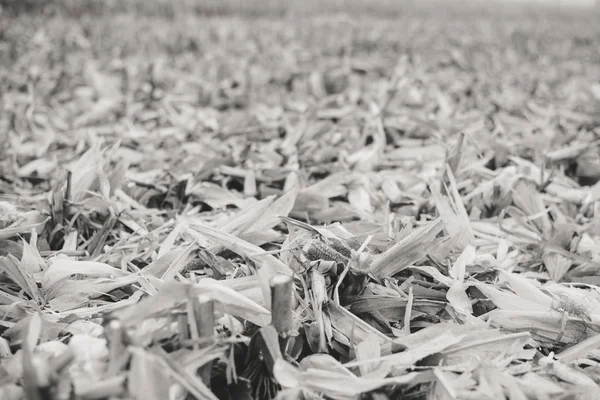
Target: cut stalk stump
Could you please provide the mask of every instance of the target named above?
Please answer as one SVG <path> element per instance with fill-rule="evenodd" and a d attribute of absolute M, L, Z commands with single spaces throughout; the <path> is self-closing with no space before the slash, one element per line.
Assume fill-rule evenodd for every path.
<path fill-rule="evenodd" d="M 193 321 L 191 327 L 196 334 L 192 333 L 192 339 L 208 339 L 213 338 L 215 329 L 215 315 L 214 317 L 215 301 L 210 296 L 204 295 L 194 296 L 192 300 L 192 308 L 193 318 L 189 321 Z M 212 370 L 213 362 L 209 362 L 198 370 L 198 373 L 206 385 L 210 387 L 211 374 Z M 201 345 L 193 345 L 197 349 L 210 346 L 210 344 L 203 344 Z"/>
<path fill-rule="evenodd" d="M 109 354 L 109 360 L 107 370 L 107 376 L 111 377 L 116 375 L 125 368 L 130 357 L 130 354 L 127 348 L 129 344 L 129 339 L 124 326 L 118 319 L 112 319 L 105 324 L 105 336 L 108 342 Z"/>
<path fill-rule="evenodd" d="M 293 304 L 293 281 L 291 277 L 283 275 L 273 277 L 270 282 L 271 290 L 272 320 L 271 324 L 276 330 L 279 336 L 279 341 L 282 353 L 285 353 L 288 341 L 293 332 L 293 316 L 292 312 Z"/>

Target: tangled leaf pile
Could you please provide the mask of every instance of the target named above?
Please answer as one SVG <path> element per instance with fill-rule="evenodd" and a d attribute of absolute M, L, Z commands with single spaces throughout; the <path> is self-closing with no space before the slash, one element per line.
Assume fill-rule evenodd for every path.
<path fill-rule="evenodd" d="M 600 367 L 600 31 L 591 20 L 575 19 L 405 17 L 397 21 L 337 16 L 292 20 L 183 17 L 175 22 L 117 14 L 109 18 L 71 20 L 58 16 L 21 16 L 1 25 L 0 50 L 0 367 L 0 399 L 348 399 L 582 399 L 599 397 Z"/>

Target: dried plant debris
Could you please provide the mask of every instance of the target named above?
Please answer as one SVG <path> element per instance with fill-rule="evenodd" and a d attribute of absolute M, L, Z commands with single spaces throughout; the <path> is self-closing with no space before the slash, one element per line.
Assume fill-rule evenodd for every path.
<path fill-rule="evenodd" d="M 154 400 L 217 399 L 586 399 L 600 396 L 600 62 L 598 25 L 584 17 L 515 18 L 408 13 L 397 20 L 338 17 L 258 19 L 182 15 L 177 21 L 142 16 L 129 12 L 77 19 L 59 13 L 0 15 L 0 328 L 0 400 L 110 399 Z"/>

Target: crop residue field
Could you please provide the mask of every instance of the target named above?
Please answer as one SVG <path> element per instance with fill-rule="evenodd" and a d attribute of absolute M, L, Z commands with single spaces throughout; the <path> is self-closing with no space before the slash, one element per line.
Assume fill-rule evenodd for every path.
<path fill-rule="evenodd" d="M 62 1 L 70 7 L 0 13 L 0 400 L 110 399 L 155 400 L 174 399 L 591 399 L 600 396 L 600 33 L 597 15 L 539 10 L 522 15 L 508 9 L 437 12 L 434 6 L 389 12 L 395 5 L 368 6 L 363 13 L 254 11 L 249 5 L 237 14 L 220 5 L 208 16 L 188 1 L 184 10 L 158 2 L 115 3 L 112 11 L 91 0 L 88 11 L 76 2 Z"/>

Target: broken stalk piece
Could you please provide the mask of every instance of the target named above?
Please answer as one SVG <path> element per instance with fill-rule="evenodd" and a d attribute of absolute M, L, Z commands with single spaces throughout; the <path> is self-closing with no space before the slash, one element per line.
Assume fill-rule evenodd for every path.
<path fill-rule="evenodd" d="M 118 397 L 122 397 L 126 391 L 126 382 L 127 376 L 125 372 L 120 374 L 97 381 L 90 381 L 90 383 L 81 388 L 77 393 L 78 397 L 87 400 L 97 400 Z"/>
<path fill-rule="evenodd" d="M 75 355 L 71 349 L 67 349 L 67 350 L 49 360 L 49 367 L 51 383 L 55 383 L 58 379 L 58 375 L 75 359 Z"/>
<path fill-rule="evenodd" d="M 105 328 L 105 336 L 108 342 L 109 354 L 109 360 L 107 370 L 107 376 L 116 376 L 125 366 L 129 358 L 129 352 L 127 351 L 128 341 L 127 334 L 123 325 L 120 321 L 116 319 L 110 320 Z"/>
<path fill-rule="evenodd" d="M 37 356 L 32 357 L 31 364 L 34 374 L 35 395 L 31 395 L 27 397 L 37 400 L 54 400 L 54 386 L 58 380 L 58 376 L 65 367 L 71 363 L 74 357 L 73 353 L 70 349 L 65 351 L 57 356 L 53 357 L 48 360 Z"/>
<path fill-rule="evenodd" d="M 271 297 L 271 311 L 272 319 L 271 324 L 263 327 L 254 334 L 249 345 L 245 370 L 242 372 L 242 376 L 250 380 L 252 387 L 252 395 L 256 398 L 274 398 L 280 389 L 278 382 L 274 378 L 274 366 L 277 360 L 283 358 L 288 344 L 289 339 L 293 332 L 293 321 L 292 317 L 293 299 L 292 295 L 293 283 L 291 276 L 279 275 L 270 279 Z"/>
<path fill-rule="evenodd" d="M 71 198 L 72 180 L 72 171 L 68 169 L 66 177 L 66 183 L 65 192 L 63 200 L 63 222 L 64 226 L 68 226 L 68 220 L 70 213 Z"/>
<path fill-rule="evenodd" d="M 279 342 L 282 353 L 284 353 L 289 339 L 293 332 L 293 318 L 292 314 L 293 302 L 293 297 L 292 293 L 293 287 L 293 279 L 289 276 L 279 275 L 272 278 L 270 283 L 271 289 L 272 320 L 271 324 L 276 330 L 279 336 Z"/>
<path fill-rule="evenodd" d="M 210 296 L 205 295 L 194 296 L 192 302 L 193 318 L 195 322 L 195 327 L 198 338 L 209 339 L 214 336 L 215 323 L 214 310 L 214 301 Z M 209 362 L 198 370 L 198 373 L 206 385 L 210 388 L 210 382 L 213 362 Z M 210 346 L 208 344 L 199 345 L 198 348 Z"/>
<path fill-rule="evenodd" d="M 37 399 L 42 400 L 53 400 L 52 387 L 51 376 L 51 372 L 50 367 L 47 360 L 39 357 L 33 357 L 32 360 L 33 367 L 35 374 L 35 382 L 37 397 Z"/>
<path fill-rule="evenodd" d="M 175 318 L 177 325 L 177 330 L 180 342 L 182 343 L 188 341 L 190 338 L 190 333 L 189 331 L 187 314 L 184 310 L 174 310 L 171 315 Z"/>

